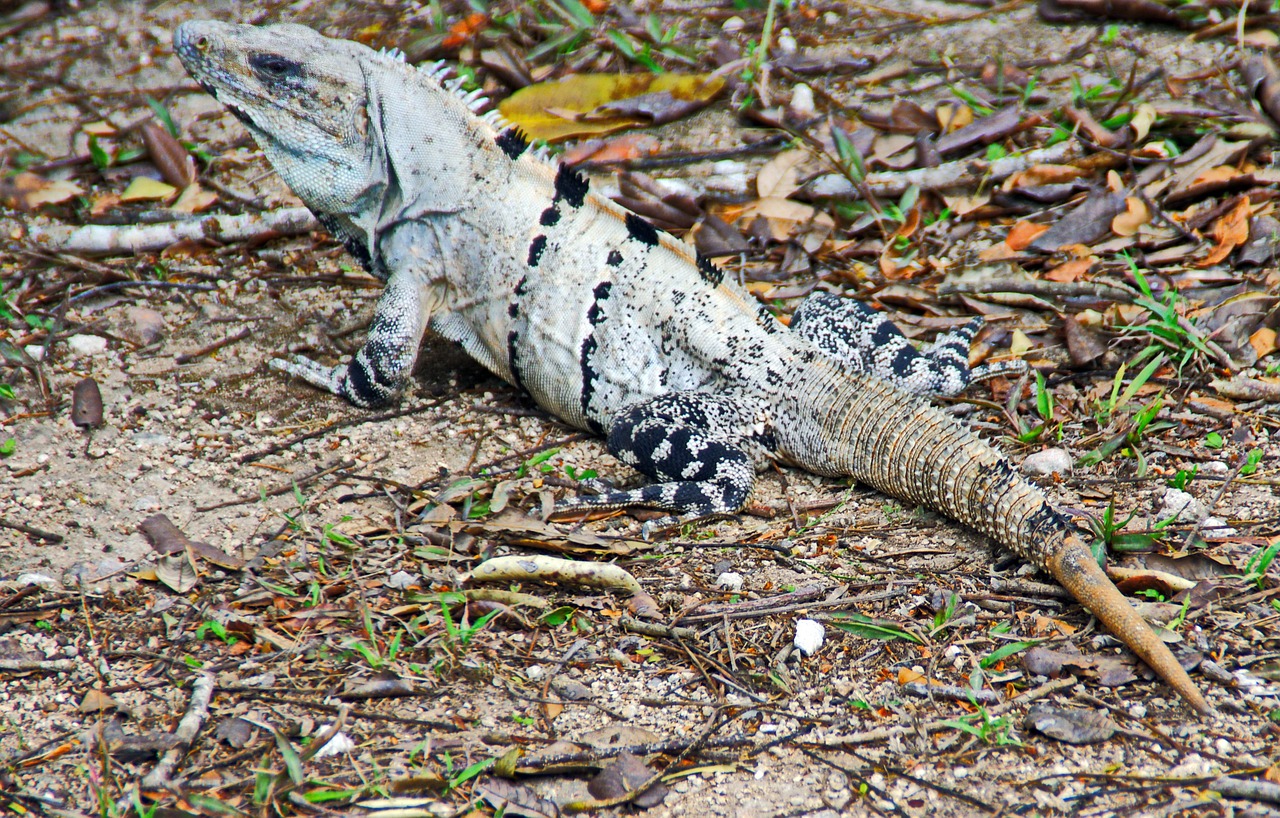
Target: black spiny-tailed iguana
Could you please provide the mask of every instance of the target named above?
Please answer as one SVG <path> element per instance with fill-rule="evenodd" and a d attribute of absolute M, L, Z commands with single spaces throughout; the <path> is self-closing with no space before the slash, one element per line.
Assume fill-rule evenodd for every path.
<path fill-rule="evenodd" d="M 410 374 L 426 327 L 461 344 L 476 360 L 570 424 L 607 436 L 609 451 L 656 482 L 641 488 L 567 500 L 559 509 L 632 505 L 657 506 L 684 520 L 737 511 L 748 501 L 758 468 L 776 460 L 825 476 L 850 476 L 885 493 L 944 512 L 1046 569 L 1199 712 L 1209 706 L 1177 661 L 1104 574 L 1068 522 L 1006 460 L 953 419 L 911 393 L 958 392 L 969 380 L 965 352 L 973 327 L 945 339 L 923 358 L 884 319 L 850 301 L 828 296 L 807 301 L 788 330 L 732 281 L 682 243 L 593 192 L 580 174 L 545 160 L 494 114 L 477 117 L 478 94 L 462 94 L 441 68 L 416 70 L 394 52 L 378 52 L 295 25 L 255 26 L 188 21 L 175 32 L 175 51 L 194 78 L 243 122 L 287 183 L 368 270 L 386 282 L 365 344 L 350 364 L 328 367 L 301 358 L 272 364 L 363 407 L 393 401 Z"/>

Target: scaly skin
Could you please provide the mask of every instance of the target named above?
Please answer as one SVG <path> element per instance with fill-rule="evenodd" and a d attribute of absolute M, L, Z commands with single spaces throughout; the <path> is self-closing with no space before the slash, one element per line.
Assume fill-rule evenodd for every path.
<path fill-rule="evenodd" d="M 472 356 L 566 422 L 609 436 L 610 450 L 658 481 L 644 488 L 562 503 L 562 508 L 642 504 L 664 508 L 688 519 L 737 511 L 749 498 L 756 470 L 778 460 L 823 475 L 852 477 L 887 494 L 935 509 L 986 534 L 1048 571 L 1199 712 L 1209 705 L 1172 655 L 1098 567 L 1069 524 L 1004 458 L 952 418 L 923 400 L 863 371 L 867 364 L 824 347 L 831 339 L 879 354 L 903 388 L 932 377 L 905 342 L 868 323 L 860 336 L 877 339 L 871 351 L 840 323 L 859 320 L 834 300 L 813 311 L 805 329 L 786 332 L 751 296 L 683 244 L 590 190 L 588 180 L 537 157 L 517 131 L 491 116 L 481 118 L 433 72 L 419 71 L 390 56 L 293 25 L 261 28 L 205 21 L 184 23 L 175 35 L 175 51 L 195 78 L 244 122 L 287 183 L 367 268 L 387 282 L 365 345 L 351 363 L 331 367 L 300 359 L 277 366 L 364 407 L 390 402 L 408 379 L 426 327 L 460 343 Z"/>

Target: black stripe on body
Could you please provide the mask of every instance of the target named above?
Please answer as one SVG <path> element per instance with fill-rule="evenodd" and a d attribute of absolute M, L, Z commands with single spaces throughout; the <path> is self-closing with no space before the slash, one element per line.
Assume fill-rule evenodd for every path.
<path fill-rule="evenodd" d="M 621 265 L 623 261 L 623 257 L 619 251 L 615 250 L 611 250 L 607 258 L 607 264 L 615 267 Z"/>
<path fill-rule="evenodd" d="M 512 384 L 520 389 L 524 389 L 523 380 L 517 366 L 517 354 L 520 348 L 518 333 L 516 328 L 522 300 L 526 293 L 527 276 L 522 276 L 515 287 L 511 301 L 508 307 L 508 314 L 512 321 L 507 340 L 508 364 L 512 379 Z"/>
<path fill-rule="evenodd" d="M 530 245 L 527 263 L 529 267 L 537 267 L 541 256 L 547 244 L 547 239 L 545 235 L 538 235 L 533 240 Z"/>
<path fill-rule="evenodd" d="M 561 214 L 558 208 L 554 204 L 544 210 L 541 215 L 539 221 L 542 226 L 553 226 L 560 220 Z"/>
<path fill-rule="evenodd" d="M 603 434 L 604 428 L 600 423 L 589 416 L 590 405 L 599 375 L 593 365 L 593 360 L 598 347 L 594 330 L 604 319 L 602 305 L 609 297 L 613 283 L 606 281 L 597 285 L 593 292 L 593 302 L 586 316 L 591 330 L 584 339 L 580 351 L 581 385 L 580 405 L 587 426 L 594 434 Z"/>
<path fill-rule="evenodd" d="M 358 238 L 350 234 L 342 228 L 336 216 L 330 214 L 317 212 L 313 208 L 312 213 L 323 227 L 335 237 L 339 239 L 349 254 L 368 272 L 373 273 L 374 269 L 373 260 L 366 243 Z"/>
<path fill-rule="evenodd" d="M 525 134 L 517 127 L 512 126 L 504 130 L 497 136 L 495 141 L 498 147 L 512 160 L 518 159 L 529 147 L 529 141 Z"/>
<path fill-rule="evenodd" d="M 563 200 L 572 207 L 577 208 L 582 206 L 589 188 L 589 183 L 586 177 L 565 164 L 560 164 L 554 181 L 555 195 L 555 200 Z"/>
<path fill-rule="evenodd" d="M 657 246 L 659 242 L 658 229 L 641 217 L 632 213 L 626 213 L 625 224 L 629 237 L 648 246 Z"/>

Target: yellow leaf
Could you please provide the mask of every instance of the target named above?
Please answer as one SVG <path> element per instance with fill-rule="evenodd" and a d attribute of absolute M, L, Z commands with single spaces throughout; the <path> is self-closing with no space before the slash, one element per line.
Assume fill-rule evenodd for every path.
<path fill-rule="evenodd" d="M 580 136 L 596 136 L 628 128 L 653 124 L 655 120 L 664 121 L 662 108 L 681 114 L 706 104 L 724 87 L 724 79 L 707 74 L 682 74 L 668 73 L 660 75 L 576 74 L 559 80 L 534 84 L 518 91 L 500 103 L 499 110 L 503 117 L 523 130 L 530 138 L 553 141 Z M 653 106 L 625 106 L 617 103 L 647 95 L 656 95 Z"/>
<path fill-rule="evenodd" d="M 121 196 L 121 201 L 156 200 L 166 199 L 174 195 L 177 191 L 175 187 L 153 179 L 139 176 L 134 178 Z"/>
<path fill-rule="evenodd" d="M 81 130 L 85 133 L 93 136 L 102 137 L 114 136 L 117 132 L 116 128 L 106 121 L 98 121 L 83 125 Z"/>
<path fill-rule="evenodd" d="M 1010 346 L 1010 353 L 1016 356 L 1021 355 L 1030 350 L 1033 346 L 1031 341 L 1027 335 L 1020 330 L 1014 330 L 1011 335 Z"/>
<path fill-rule="evenodd" d="M 803 150 L 796 149 L 781 152 L 762 167 L 757 178 L 757 193 L 761 198 L 772 197 L 785 198 L 799 188 L 797 167 L 806 159 L 808 154 Z"/>

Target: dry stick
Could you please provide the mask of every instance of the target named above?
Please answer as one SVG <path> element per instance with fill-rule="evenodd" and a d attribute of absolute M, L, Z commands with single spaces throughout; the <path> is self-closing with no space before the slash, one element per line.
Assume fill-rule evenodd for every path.
<path fill-rule="evenodd" d="M 292 480 L 286 485 L 281 485 L 266 491 L 265 496 L 272 497 L 291 492 L 296 487 L 300 488 L 338 471 L 354 467 L 357 462 L 353 459 L 344 459 L 334 465 L 321 468 L 301 477 Z M 242 504 L 258 502 L 263 495 L 255 495 L 243 497 L 209 506 L 198 507 L 194 510 L 202 513 L 225 508 Z"/>
<path fill-rule="evenodd" d="M 6 528 L 18 531 L 47 541 L 51 543 L 59 543 L 63 541 L 63 537 L 61 535 L 49 532 L 19 523 L 11 521 L 5 518 L 0 518 L 0 528 Z"/>
<path fill-rule="evenodd" d="M 1184 551 L 1189 549 L 1192 542 L 1204 526 L 1204 522 L 1214 511 L 1223 498 L 1234 478 L 1238 476 L 1248 460 L 1242 459 L 1222 483 L 1212 502 L 1208 507 L 1208 516 L 1194 524 L 1187 533 L 1182 545 Z"/>
<path fill-rule="evenodd" d="M 313 214 L 305 207 L 242 215 L 217 215 L 159 224 L 115 226 L 102 225 L 30 227 L 27 238 L 49 251 L 92 254 L 136 253 L 162 250 L 182 240 L 200 241 L 210 238 L 226 243 L 252 239 L 267 235 L 298 235 L 317 229 L 318 225 Z"/>
<path fill-rule="evenodd" d="M 1280 784 L 1254 780 L 1245 780 L 1223 776 L 1210 781 L 1207 788 L 1218 792 L 1227 797 L 1256 801 L 1269 801 L 1280 805 Z"/>
<path fill-rule="evenodd" d="M 252 330 L 246 327 L 238 332 L 211 343 L 194 351 L 177 355 L 174 360 L 176 364 L 183 365 L 216 351 L 224 347 L 242 340 L 250 336 Z"/>
<path fill-rule="evenodd" d="M 171 775 L 179 762 L 191 746 L 209 713 L 209 707 L 215 684 L 214 676 L 205 672 L 197 677 L 192 687 L 191 699 L 187 710 L 174 733 L 175 745 L 166 752 L 155 768 L 142 779 L 139 786 L 143 789 L 169 788 Z"/>
<path fill-rule="evenodd" d="M 908 734 L 918 730 L 924 733 L 932 733 L 954 728 L 950 723 L 951 719 L 940 719 L 917 726 L 898 725 L 882 727 L 871 730 L 845 735 L 829 736 L 803 742 L 814 746 L 833 747 L 848 744 L 862 744 L 887 741 L 893 737 Z M 996 716 L 1029 702 L 1074 685 L 1077 681 L 1074 676 L 1066 676 L 1052 680 L 1017 697 L 987 709 L 990 716 Z"/>

